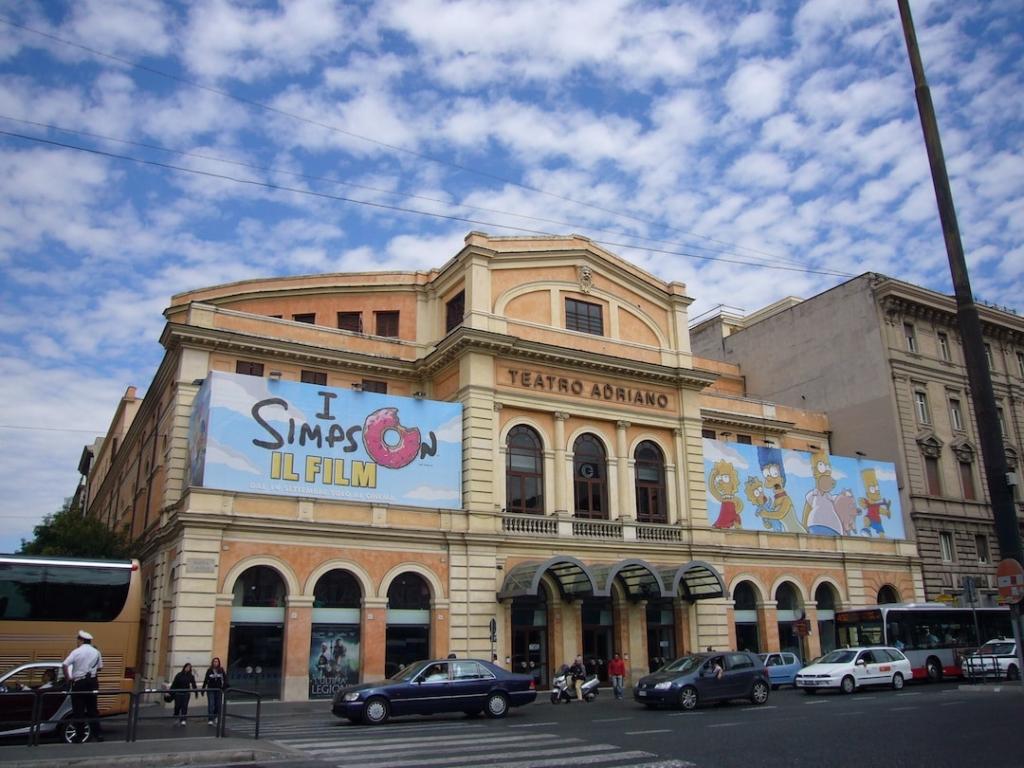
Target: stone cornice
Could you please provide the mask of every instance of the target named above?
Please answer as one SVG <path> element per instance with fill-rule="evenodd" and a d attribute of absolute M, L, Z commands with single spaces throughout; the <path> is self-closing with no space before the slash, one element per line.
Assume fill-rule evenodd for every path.
<path fill-rule="evenodd" d="M 766 418 L 759 416 L 706 408 L 701 408 L 701 417 L 706 422 L 750 429 L 754 431 L 782 435 L 796 428 L 796 423 L 792 422 Z"/>

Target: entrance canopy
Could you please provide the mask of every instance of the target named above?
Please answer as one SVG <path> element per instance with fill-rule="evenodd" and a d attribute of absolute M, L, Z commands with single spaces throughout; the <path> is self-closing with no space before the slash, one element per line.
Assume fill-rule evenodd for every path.
<path fill-rule="evenodd" d="M 556 582 L 564 599 L 579 599 L 585 597 L 606 597 L 611 595 L 613 583 L 618 580 L 629 598 L 633 600 L 680 597 L 690 601 L 727 596 L 723 578 L 714 567 L 702 561 L 692 561 L 682 566 L 655 566 L 641 559 L 628 559 L 609 564 L 585 565 L 577 559 L 569 556 L 557 556 L 544 561 L 530 561 L 517 564 L 508 571 L 497 597 L 499 601 L 518 597 L 537 596 L 544 573 L 549 573 Z"/>

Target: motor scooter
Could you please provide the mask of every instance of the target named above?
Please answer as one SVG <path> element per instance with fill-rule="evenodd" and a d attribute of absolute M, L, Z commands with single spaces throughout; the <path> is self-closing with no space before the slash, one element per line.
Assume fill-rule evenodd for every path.
<path fill-rule="evenodd" d="M 554 678 L 550 695 L 552 704 L 558 704 L 564 701 L 568 703 L 576 700 L 575 686 L 568 671 L 563 671 Z M 584 703 L 589 703 L 596 698 L 599 692 L 599 679 L 597 675 L 591 675 L 583 681 L 581 688 Z"/>

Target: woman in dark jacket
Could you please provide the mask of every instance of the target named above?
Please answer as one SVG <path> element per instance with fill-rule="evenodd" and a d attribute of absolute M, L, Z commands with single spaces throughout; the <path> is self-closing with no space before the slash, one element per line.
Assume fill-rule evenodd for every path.
<path fill-rule="evenodd" d="M 193 688 L 194 694 L 198 699 L 197 683 L 190 663 L 185 663 L 181 671 L 174 677 L 171 686 L 173 693 L 175 706 L 173 717 L 180 720 L 180 724 L 185 727 L 189 703 L 189 687 Z"/>
<path fill-rule="evenodd" d="M 228 679 L 226 670 L 222 667 L 220 657 L 214 657 L 205 675 L 203 687 L 206 691 L 208 708 L 208 725 L 214 725 L 220 712 L 220 703 L 223 689 L 228 688 Z"/>

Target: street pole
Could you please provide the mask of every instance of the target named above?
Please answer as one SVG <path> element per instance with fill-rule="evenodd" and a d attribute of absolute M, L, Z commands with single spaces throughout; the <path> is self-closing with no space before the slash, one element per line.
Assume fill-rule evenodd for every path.
<path fill-rule="evenodd" d="M 1024 557 L 1011 487 L 1008 481 L 1008 468 L 987 359 L 985 353 L 979 313 L 972 294 L 935 114 L 917 42 L 908 0 L 897 0 L 915 84 L 915 93 L 943 232 L 956 300 L 958 324 L 962 340 L 970 389 L 974 400 L 980 445 L 997 537 L 1002 557 L 1015 559 L 1024 566 Z M 1019 669 L 1024 670 L 1024 650 L 1021 646 L 1022 627 L 1019 603 L 1011 605 L 1011 615 L 1017 646 Z"/>

